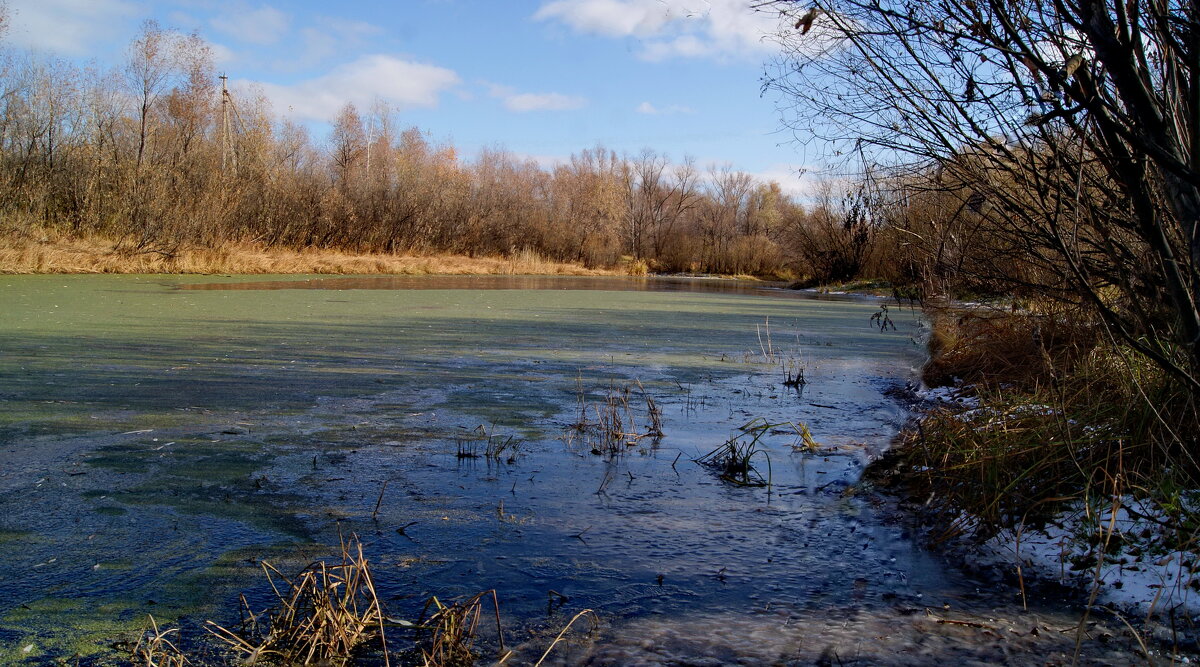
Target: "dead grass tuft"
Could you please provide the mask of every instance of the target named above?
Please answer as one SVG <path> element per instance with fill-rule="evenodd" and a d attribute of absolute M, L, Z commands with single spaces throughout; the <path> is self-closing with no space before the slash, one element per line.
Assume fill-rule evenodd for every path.
<path fill-rule="evenodd" d="M 148 617 L 150 627 L 142 634 L 132 651 L 132 660 L 134 664 L 146 667 L 182 667 L 191 664 L 181 651 L 170 641 L 169 636 L 178 634 L 178 629 L 161 629 L 152 615 Z"/>
<path fill-rule="evenodd" d="M 485 601 L 490 596 L 495 616 L 501 663 L 505 658 L 505 649 L 500 620 L 498 598 L 494 589 L 477 594 L 463 601 L 445 604 L 435 596 L 427 602 L 425 612 L 434 611 L 422 626 L 430 633 L 421 652 L 424 667 L 466 667 L 474 664 L 477 657 L 473 647 Z"/>
<path fill-rule="evenodd" d="M 484 591 L 464 600 L 445 603 L 435 596 L 428 600 L 417 624 L 389 618 L 384 615 L 361 544 L 356 535 L 341 543 L 341 560 L 332 565 L 322 561 L 311 564 L 290 580 L 265 561 L 261 564 L 278 602 L 272 609 L 255 613 L 242 595 L 242 623 L 236 632 L 209 621 L 205 629 L 238 654 L 237 665 L 265 664 L 343 666 L 356 662 L 369 642 L 378 639 L 380 652 L 371 660 L 391 664 L 384 630 L 385 624 L 417 631 L 418 644 L 414 650 L 424 667 L 464 667 L 475 664 L 479 656 L 474 646 L 486 606 L 494 617 L 499 665 L 514 655 L 505 648 L 497 591 Z M 161 629 L 151 615 L 149 625 L 129 654 L 133 663 L 145 667 L 184 667 L 193 664 L 170 640 L 178 629 Z M 594 630 L 599 620 L 591 609 L 578 612 L 562 629 L 537 662 L 540 666 L 579 619 L 588 616 Z M 503 503 L 497 510 L 503 515 Z"/>
<path fill-rule="evenodd" d="M 1030 390 L 1052 385 L 1066 369 L 1089 353 L 1099 341 L 1099 333 L 1089 320 L 1074 311 L 1058 309 L 1040 312 L 1007 312 L 990 309 L 972 310 L 930 309 L 932 332 L 929 342 L 930 359 L 923 372 L 923 379 L 928 386 L 950 386 L 958 383 L 995 387 L 1003 384 Z"/>
<path fill-rule="evenodd" d="M 265 628 L 256 623 L 263 614 L 249 614 L 249 622 L 238 634 L 210 621 L 205 627 L 241 655 L 244 663 L 251 664 L 268 657 L 290 664 L 346 665 L 350 663 L 359 648 L 378 637 L 386 665 L 388 661 L 384 632 L 384 619 L 362 546 L 355 535 L 347 542 L 342 542 L 340 564 L 329 565 L 323 561 L 313 563 L 291 581 L 266 562 L 261 563 L 279 604 L 270 614 Z M 282 591 L 277 579 L 287 586 Z"/>
<path fill-rule="evenodd" d="M 571 429 L 583 436 L 584 443 L 592 454 L 615 457 L 645 439 L 657 442 L 664 436 L 662 410 L 646 390 L 640 381 L 619 386 L 611 382 L 601 400 L 595 403 L 588 402 L 580 377 L 577 388 L 580 417 Z M 639 411 L 633 393 L 635 385 L 645 406 L 645 424 L 638 426 Z"/>

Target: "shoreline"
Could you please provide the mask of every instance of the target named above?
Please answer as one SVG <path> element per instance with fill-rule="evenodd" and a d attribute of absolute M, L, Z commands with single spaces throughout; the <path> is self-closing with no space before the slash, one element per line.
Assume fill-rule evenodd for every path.
<path fill-rule="evenodd" d="M 1200 635 L 1192 629 L 1200 618 L 1200 567 L 1200 549 L 1158 546 L 1160 526 L 1166 520 L 1152 499 L 1137 498 L 1128 492 L 1097 505 L 1095 499 L 1084 497 L 1064 502 L 1044 520 L 974 532 L 982 520 L 968 508 L 960 507 L 956 514 L 947 514 L 945 507 L 935 507 L 938 492 L 913 482 L 924 473 L 906 457 L 917 442 L 926 442 L 939 428 L 936 415 L 969 421 L 997 409 L 978 394 L 976 385 L 928 386 L 922 378 L 893 397 L 905 404 L 911 418 L 885 450 L 863 470 L 860 485 L 894 502 L 900 520 L 910 525 L 925 547 L 956 563 L 962 570 L 1008 586 L 1019 599 L 1060 599 L 1078 607 L 1085 620 L 1094 613 L 1121 620 L 1134 641 L 1151 640 L 1160 647 L 1193 652 L 1200 643 Z M 933 349 L 926 367 L 938 356 Z"/>
<path fill-rule="evenodd" d="M 268 275 L 307 274 L 378 275 L 501 275 L 526 274 L 597 276 L 638 275 L 636 265 L 608 268 L 590 268 L 580 264 L 551 261 L 533 252 L 522 251 L 506 257 L 475 257 L 442 253 L 420 254 L 413 253 L 395 254 L 359 253 L 335 249 L 303 249 L 265 248 L 251 244 L 230 244 L 217 248 L 185 248 L 172 255 L 150 252 L 133 253 L 118 251 L 114 241 L 101 237 L 47 241 L 0 241 L 0 274 L 11 275 L 122 274 Z"/>
<path fill-rule="evenodd" d="M 438 252 L 374 253 L 332 248 L 326 249 L 265 247 L 250 243 L 231 243 L 217 248 L 197 247 L 180 248 L 174 255 L 151 251 L 133 252 L 117 250 L 118 242 L 104 237 L 64 238 L 52 240 L 7 239 L 0 235 L 0 275 L 88 275 L 97 274 L 134 275 L 158 274 L 175 275 L 282 275 L 411 276 L 434 275 L 450 276 L 523 275 L 558 276 L 639 277 L 651 276 L 778 283 L 782 287 L 792 283 L 795 277 L 783 269 L 767 275 L 655 272 L 642 260 L 625 257 L 615 266 L 592 267 L 576 262 L 564 262 L 546 258 L 535 251 L 523 250 L 500 256 L 476 256 Z"/>

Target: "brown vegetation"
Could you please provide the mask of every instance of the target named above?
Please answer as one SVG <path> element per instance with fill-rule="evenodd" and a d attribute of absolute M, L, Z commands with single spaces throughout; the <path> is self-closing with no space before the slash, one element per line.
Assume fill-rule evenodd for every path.
<path fill-rule="evenodd" d="M 947 532 L 1019 530 L 1057 512 L 1076 511 L 1081 536 L 1100 507 L 1139 512 L 1147 528 L 1140 546 L 1200 551 L 1200 513 L 1193 494 L 1200 486 L 1200 59 L 1200 24 L 1195 3 L 1095 0 L 1077 2 L 816 0 L 804 6 L 782 0 L 758 0 L 753 5 L 780 14 L 782 56 L 766 85 L 792 104 L 785 119 L 800 135 L 820 137 L 858 173 L 861 195 L 848 206 L 864 203 L 874 259 L 856 270 L 889 280 L 927 303 L 967 298 L 993 303 L 996 311 L 929 309 L 933 326 L 926 382 L 955 385 L 978 401 L 978 407 L 944 406 L 922 416 L 880 472 L 935 512 Z M 828 248 L 853 259 L 856 216 L 846 216 L 840 229 L 826 223 Z M 1092 554 L 1095 565 L 1118 543 L 1106 540 Z"/>
<path fill-rule="evenodd" d="M 821 210 L 807 211 L 773 184 L 727 167 L 700 168 L 688 157 L 679 164 L 652 150 L 624 156 L 602 147 L 583 150 L 550 169 L 500 149 L 487 149 L 469 160 L 415 128 L 402 128 L 386 103 L 361 110 L 348 103 L 335 118 L 324 141 L 313 138 L 306 127 L 275 115 L 264 95 L 253 90 L 227 90 L 215 71 L 211 47 L 197 34 L 183 34 L 147 21 L 119 68 L 106 71 L 0 46 L 0 271 L 424 272 L 423 260 L 396 262 L 395 257 L 545 258 L 540 270 L 559 273 L 562 264 L 594 269 L 792 276 L 819 270 L 811 254 L 791 241 Z M 485 259 L 481 271 L 501 271 Z"/>
<path fill-rule="evenodd" d="M 210 632 L 239 654 L 245 664 L 276 660 L 283 664 L 347 665 L 367 642 L 378 639 L 384 656 L 384 663 L 388 665 L 383 613 L 373 582 L 369 565 L 357 536 L 352 536 L 350 542 L 341 544 L 341 563 L 330 565 L 322 561 L 314 563 L 290 580 L 265 561 L 262 566 L 279 603 L 271 612 L 255 613 L 247 607 L 243 626 L 237 633 L 211 622 L 207 626 Z M 282 591 L 276 580 L 287 585 Z"/>
<path fill-rule="evenodd" d="M 429 598 L 418 624 L 387 617 L 374 585 L 370 565 L 356 534 L 340 543 L 340 558 L 332 564 L 317 560 L 290 579 L 265 561 L 261 565 L 277 602 L 271 609 L 254 612 L 244 595 L 240 597 L 242 622 L 234 631 L 210 621 L 204 627 L 227 649 L 237 655 L 237 664 L 324 665 L 350 665 L 365 657 L 373 664 L 390 665 L 394 656 L 385 635 L 386 626 L 416 632 L 416 645 L 400 655 L 418 656 L 425 667 L 465 667 L 474 664 L 479 657 L 474 645 L 486 602 L 494 618 L 499 662 L 504 664 L 513 654 L 505 648 L 499 601 L 495 590 L 481 592 L 464 600 L 443 602 L 435 596 Z M 148 667 L 183 667 L 194 663 L 169 639 L 179 634 L 179 629 L 161 629 L 152 616 L 149 625 L 130 652 L 134 663 Z M 542 664 L 579 618 L 589 616 L 595 629 L 597 617 L 591 609 L 578 612 L 555 637 L 536 664 Z"/>
<path fill-rule="evenodd" d="M 357 253 L 336 249 L 306 249 L 270 248 L 248 243 L 227 244 L 214 248 L 198 247 L 182 249 L 172 255 L 129 253 L 116 250 L 117 242 L 97 237 L 63 238 L 35 242 L 0 238 L 0 274 L 65 273 L 282 274 L 301 274 L 489 275 L 494 274 L 531 275 L 616 275 L 638 270 L 637 266 L 626 264 L 609 269 L 585 267 L 578 264 L 551 261 L 531 251 L 517 253 L 510 257 L 475 257 L 460 255 L 436 255 Z"/>
<path fill-rule="evenodd" d="M 930 358 L 923 370 L 922 380 L 930 387 L 961 385 L 978 386 L 981 390 L 1014 389 L 1033 391 L 1054 385 L 1062 372 L 1069 372 L 1075 361 L 1091 352 L 1099 342 L 1097 330 L 1078 312 L 1060 308 L 1048 311 L 981 309 L 968 309 L 927 306 L 926 312 L 931 321 L 931 331 L 928 343 Z"/>
<path fill-rule="evenodd" d="M 952 404 L 925 412 L 884 464 L 874 470 L 875 477 L 900 486 L 935 512 L 947 534 L 970 532 L 986 537 L 1002 529 L 1016 530 L 1039 523 L 1072 503 L 1127 503 L 1131 497 L 1160 509 L 1163 528 L 1161 549 L 1195 549 L 1200 533 L 1200 513 L 1184 497 L 1200 478 L 1200 464 L 1193 455 L 1194 434 L 1200 431 L 1195 396 L 1164 370 L 1138 354 L 1097 336 L 1090 324 L 1058 314 L 940 314 L 935 316 L 931 361 L 925 375 L 933 383 L 954 376 L 964 381 L 963 390 L 978 399 L 979 407 L 967 410 Z"/>

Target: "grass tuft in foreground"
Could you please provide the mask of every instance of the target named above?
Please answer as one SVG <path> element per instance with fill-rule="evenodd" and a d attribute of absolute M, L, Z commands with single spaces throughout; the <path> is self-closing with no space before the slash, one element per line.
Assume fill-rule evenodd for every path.
<path fill-rule="evenodd" d="M 236 632 L 209 621 L 205 628 L 225 646 L 237 654 L 237 665 L 267 664 L 341 666 L 353 664 L 362 656 L 391 665 L 384 626 L 416 631 L 417 645 L 403 655 L 417 656 L 424 667 L 468 667 L 480 658 L 474 645 L 486 602 L 494 614 L 500 665 L 513 655 L 505 648 L 497 591 L 487 590 L 464 600 L 444 603 L 435 595 L 426 603 L 421 622 L 415 623 L 389 618 L 383 612 L 362 546 L 356 535 L 341 543 L 340 563 L 331 564 L 321 561 L 311 564 L 290 580 L 267 562 L 261 564 L 278 602 L 271 610 L 254 613 L 242 595 L 243 620 Z M 169 640 L 179 629 L 160 629 L 154 617 L 149 617 L 150 626 L 131 650 L 132 663 L 145 667 L 185 667 L 194 664 Z M 599 622 L 594 612 L 588 608 L 576 614 L 557 635 L 536 664 L 542 664 L 579 618 L 589 617 L 593 631 Z M 378 653 L 368 647 L 377 638 Z"/>
<path fill-rule="evenodd" d="M 433 613 L 419 626 L 429 634 L 421 649 L 421 657 L 425 667 L 463 667 L 473 665 L 478 656 L 473 647 L 485 601 L 490 596 L 495 618 L 501 663 L 507 658 L 500 621 L 499 604 L 495 589 L 476 594 L 465 600 L 445 604 L 434 595 L 426 604 L 426 614 L 432 609 Z"/>
<path fill-rule="evenodd" d="M 387 664 L 384 619 L 362 546 L 355 535 L 341 544 L 341 564 L 329 565 L 322 561 L 313 563 L 291 580 L 264 561 L 261 565 L 278 599 L 278 606 L 269 613 L 265 627 L 256 622 L 264 614 L 251 614 L 239 633 L 210 622 L 206 625 L 208 630 L 241 655 L 244 663 L 253 664 L 266 657 L 288 664 L 312 664 L 345 665 L 350 663 L 359 649 L 372 640 L 378 638 Z M 276 579 L 287 585 L 282 591 Z"/>

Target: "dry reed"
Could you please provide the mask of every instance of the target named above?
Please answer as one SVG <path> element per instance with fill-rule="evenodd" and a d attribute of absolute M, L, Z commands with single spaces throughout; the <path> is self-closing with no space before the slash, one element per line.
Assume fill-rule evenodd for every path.
<path fill-rule="evenodd" d="M 572 428 L 584 436 L 589 450 L 596 455 L 616 456 L 647 438 L 656 441 L 664 436 L 662 416 L 662 410 L 645 389 L 639 380 L 635 382 L 645 403 L 646 425 L 638 426 L 638 412 L 632 401 L 632 386 L 628 384 L 619 387 L 611 383 L 599 403 L 588 403 L 580 377 L 577 383 L 578 401 L 580 416 Z"/>
<path fill-rule="evenodd" d="M 132 650 L 132 663 L 144 667 L 182 667 L 191 664 L 181 651 L 168 639 L 171 634 L 178 634 L 178 629 L 161 629 L 152 615 L 148 617 L 150 626 L 142 635 Z"/>
<path fill-rule="evenodd" d="M 292 581 L 268 563 L 262 562 L 263 569 L 278 600 L 278 605 L 269 616 L 268 628 L 251 627 L 238 634 L 212 622 L 206 625 L 207 629 L 241 655 L 244 664 L 253 664 L 263 658 L 277 659 L 286 664 L 346 665 L 350 663 L 359 648 L 378 637 L 386 665 L 388 661 L 384 631 L 384 618 L 362 547 L 356 536 L 341 544 L 341 564 L 329 565 L 323 561 L 308 566 Z M 282 591 L 276 582 L 276 577 L 288 586 Z"/>
<path fill-rule="evenodd" d="M 432 609 L 433 613 L 421 627 L 430 633 L 425 646 L 420 650 L 424 667 L 464 667 L 474 664 L 476 656 L 473 646 L 482 612 L 484 600 L 490 596 L 495 616 L 501 662 L 506 658 L 497 597 L 495 589 L 479 593 L 463 601 L 445 604 L 434 595 L 426 605 L 426 612 Z"/>

